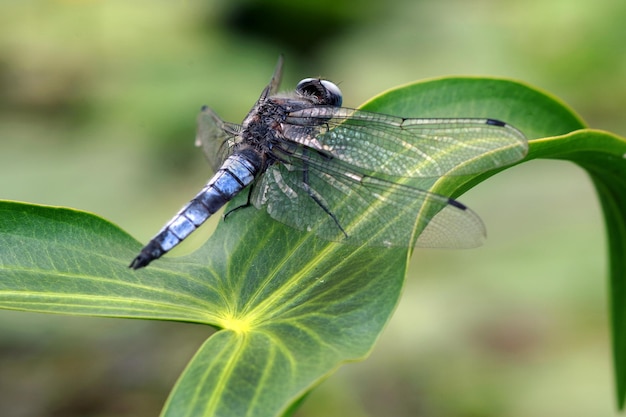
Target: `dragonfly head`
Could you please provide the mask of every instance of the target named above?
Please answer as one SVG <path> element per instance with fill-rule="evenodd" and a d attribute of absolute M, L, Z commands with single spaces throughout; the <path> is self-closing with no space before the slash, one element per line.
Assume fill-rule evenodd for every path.
<path fill-rule="evenodd" d="M 315 100 L 317 105 L 327 105 L 340 107 L 342 103 L 342 95 L 341 91 L 337 85 L 329 81 L 315 78 L 306 78 L 299 82 L 296 87 L 296 93 L 303 97 L 311 98 Z"/>

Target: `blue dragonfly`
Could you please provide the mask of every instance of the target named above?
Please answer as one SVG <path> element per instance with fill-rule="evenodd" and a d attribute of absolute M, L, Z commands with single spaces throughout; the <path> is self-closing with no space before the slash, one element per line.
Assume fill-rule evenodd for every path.
<path fill-rule="evenodd" d="M 488 118 L 406 118 L 341 107 L 343 94 L 333 82 L 317 78 L 306 78 L 299 82 L 293 92 L 279 93 L 283 61 L 281 56 L 270 82 L 241 124 L 226 123 L 208 106 L 202 107 L 198 119 L 196 145 L 202 147 L 215 174 L 195 197 L 176 214 L 142 250 L 129 266 L 134 269 L 141 268 L 170 251 L 236 195 L 247 189 L 249 205 L 266 210 L 272 218 L 296 229 L 310 232 L 325 240 L 385 247 L 398 246 L 445 247 L 459 248 L 479 246 L 485 238 L 485 228 L 479 217 L 462 203 L 445 196 L 426 191 L 427 185 L 415 186 L 415 179 L 431 184 L 444 175 L 466 175 L 484 172 L 511 164 L 523 158 L 528 150 L 527 140 L 521 132 L 505 122 Z M 420 231 L 416 240 L 413 235 L 414 230 Z"/>

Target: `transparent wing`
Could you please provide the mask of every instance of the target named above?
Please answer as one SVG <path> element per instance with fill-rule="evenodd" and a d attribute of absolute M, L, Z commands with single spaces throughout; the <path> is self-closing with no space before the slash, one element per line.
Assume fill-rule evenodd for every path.
<path fill-rule="evenodd" d="M 269 95 L 273 95 L 277 93 L 279 88 L 282 77 L 282 71 L 284 60 L 282 53 L 278 59 L 273 75 L 268 86 L 268 91 Z"/>
<path fill-rule="evenodd" d="M 231 153 L 234 144 L 238 142 L 241 129 L 241 125 L 231 123 L 223 121 L 212 109 L 207 106 L 203 106 L 197 118 L 197 130 L 195 144 L 197 147 L 201 147 L 213 170 L 217 171 L 223 162 Z M 278 91 L 282 75 L 283 59 L 282 55 L 280 55 L 272 77 L 269 84 L 265 88 L 250 113 L 257 111 L 259 104 Z"/>
<path fill-rule="evenodd" d="M 411 244 L 415 224 L 420 232 L 416 245 L 426 247 L 474 247 L 481 244 L 485 236 L 485 229 L 478 216 L 461 204 L 448 198 L 409 186 L 342 170 L 343 166 L 318 153 L 304 151 L 305 155 L 297 156 L 295 165 L 279 164 L 270 167 L 254 188 L 251 201 L 258 208 L 264 207 L 273 218 L 296 229 L 312 232 L 326 240 L 358 245 L 363 244 L 371 246 L 407 246 Z"/>
<path fill-rule="evenodd" d="M 223 121 L 212 109 L 207 106 L 203 106 L 197 117 L 197 129 L 195 141 L 196 146 L 201 147 L 213 171 L 216 172 L 227 157 L 231 153 L 231 149 L 234 144 L 241 130 L 241 126 Z"/>
<path fill-rule="evenodd" d="M 378 174 L 415 178 L 438 177 L 445 175 L 463 175 L 482 172 L 511 164 L 523 158 L 528 150 L 527 140 L 521 132 L 506 123 L 491 119 L 415 119 L 398 117 L 352 109 L 326 106 L 308 108 L 290 113 L 286 120 L 290 126 L 284 131 L 287 139 L 317 150 L 352 166 L 361 173 Z"/>

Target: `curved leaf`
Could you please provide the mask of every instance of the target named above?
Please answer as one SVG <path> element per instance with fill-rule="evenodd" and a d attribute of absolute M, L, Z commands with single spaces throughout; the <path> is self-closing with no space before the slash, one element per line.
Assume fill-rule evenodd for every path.
<path fill-rule="evenodd" d="M 535 159 L 552 159 L 567 160 L 575 163 L 587 171 L 596 188 L 603 210 L 607 228 L 610 268 L 612 336 L 617 388 L 618 405 L 621 409 L 626 401 L 626 287 L 626 139 L 602 131 L 584 130 L 585 126 L 581 119 L 562 103 L 546 94 L 531 88 L 522 88 L 510 88 L 510 81 L 497 79 L 445 78 L 392 90 L 379 96 L 363 106 L 369 110 L 418 117 L 458 116 L 462 114 L 469 116 L 500 118 L 522 130 L 527 137 L 534 140 L 529 141 L 529 152 L 524 161 Z M 466 178 L 463 184 L 456 178 L 442 178 L 434 187 L 440 193 L 457 196 L 499 171 L 494 171 Z M 442 96 L 448 99 L 447 105 L 439 106 L 438 101 Z M 406 97 L 416 97 L 413 102 Z"/>
<path fill-rule="evenodd" d="M 203 322 L 222 329 L 206 341 L 180 378 L 164 410 L 164 415 L 240 415 L 273 416 L 283 414 L 314 385 L 344 362 L 363 358 L 371 349 L 398 301 L 408 258 L 407 249 L 388 249 L 348 246 L 317 240 L 312 234 L 297 232 L 271 220 L 264 211 L 240 210 L 223 223 L 201 249 L 186 257 L 162 259 L 141 272 L 127 270 L 127 264 L 142 246 L 118 228 L 95 216 L 71 210 L 4 202 L 0 206 L 0 308 L 63 313 Z M 536 90 L 512 81 L 474 78 L 447 78 L 409 85 L 385 93 L 363 106 L 368 110 L 413 117 L 490 117 L 507 121 L 534 138 L 563 135 L 584 127 L 580 119 L 561 103 Z M 529 159 L 540 157 L 574 159 L 591 172 L 603 167 L 606 181 L 597 182 L 606 188 L 606 210 L 618 216 L 625 206 L 617 204 L 615 193 L 623 197 L 626 191 L 614 185 L 622 171 L 610 175 L 610 164 L 597 166 L 585 157 L 583 142 L 600 133 L 584 132 L 531 142 Z M 432 189 L 443 194 L 457 195 L 494 173 L 475 176 L 441 178 Z M 605 145 L 597 145 L 597 164 L 602 160 Z M 615 270 L 623 277 L 623 264 Z M 623 233 L 614 237 L 624 243 Z M 625 164 L 613 158 L 611 164 Z"/>
<path fill-rule="evenodd" d="M 505 79 L 464 77 L 447 77 L 433 79 L 404 86 L 387 91 L 367 102 L 361 108 L 367 110 L 409 117 L 479 117 L 500 119 L 518 128 L 530 139 L 561 135 L 586 127 L 583 121 L 563 103 L 548 94 L 519 82 Z"/>
<path fill-rule="evenodd" d="M 567 160 L 574 162 L 587 171 L 593 181 L 603 210 L 607 233 L 609 254 L 610 296 L 613 353 L 615 366 L 618 406 L 623 409 L 626 398 L 626 199 L 626 139 L 606 132 L 594 130 L 581 130 L 564 136 L 534 141 L 529 158 L 543 158 Z"/>

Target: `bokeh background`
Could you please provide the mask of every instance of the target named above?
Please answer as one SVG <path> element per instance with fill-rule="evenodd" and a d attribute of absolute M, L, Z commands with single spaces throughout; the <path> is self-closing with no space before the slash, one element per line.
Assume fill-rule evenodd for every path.
<path fill-rule="evenodd" d="M 290 88 L 301 78 L 321 75 L 341 84 L 345 106 L 355 106 L 390 87 L 425 78 L 446 75 L 488 75 L 515 78 L 542 88 L 567 101 L 591 126 L 626 135 L 626 33 L 626 2 L 614 0 L 469 0 L 267 1 L 57 1 L 0 1 L 0 198 L 72 207 L 90 211 L 113 221 L 145 243 L 202 185 L 210 174 L 201 154 L 193 145 L 195 117 L 201 104 L 211 104 L 226 120 L 240 121 L 269 79 L 279 52 L 287 57 L 283 87 Z M 315 390 L 296 414 L 301 417 L 463 416 L 506 417 L 549 416 L 616 416 L 608 324 L 606 251 L 601 213 L 588 177 L 575 165 L 539 160 L 509 170 L 478 186 L 461 199 L 480 214 L 491 233 L 485 247 L 466 251 L 418 250 L 414 255 L 403 298 L 394 317 L 367 361 L 343 367 Z M 156 416 L 177 376 L 211 330 L 187 324 L 57 316 L 0 311 L 0 416 Z M 189 252 L 200 245 L 218 221 L 217 217 L 177 253 Z"/>

